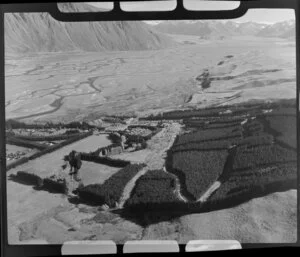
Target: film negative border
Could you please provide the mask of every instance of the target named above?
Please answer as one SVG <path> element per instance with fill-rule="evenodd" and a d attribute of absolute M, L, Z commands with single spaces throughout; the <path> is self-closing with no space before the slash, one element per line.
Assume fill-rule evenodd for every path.
<path fill-rule="evenodd" d="M 183 8 L 183 0 L 177 0 L 177 6 L 174 11 L 154 12 L 125 12 L 121 10 L 118 3 L 112 11 L 105 13 L 80 13 L 76 14 L 70 13 L 61 13 L 58 8 L 56 2 L 44 4 L 35 3 L 25 4 L 1 4 L 0 19 L 0 30 L 4 32 L 4 14 L 10 12 L 49 12 L 53 18 L 62 21 L 83 21 L 138 20 L 175 20 L 194 19 L 228 19 L 240 17 L 250 9 L 255 8 L 287 8 L 295 10 L 296 20 L 296 34 L 297 42 L 299 42 L 299 27 L 300 22 L 299 13 L 299 2 L 296 0 L 265 0 L 241 1 L 240 7 L 231 11 L 188 11 Z M 61 255 L 62 245 L 42 245 L 38 244 L 22 245 L 8 245 L 7 239 L 6 188 L 6 159 L 4 155 L 5 151 L 5 103 L 4 98 L 5 94 L 4 53 L 4 33 L 1 33 L 0 40 L 1 79 L 0 94 L 1 98 L 0 131 L 1 137 L 0 142 L 1 188 L 2 192 L 1 197 L 1 241 L 2 245 L 1 250 L 1 256 L 57 256 Z M 299 245 L 299 235 L 297 244 L 242 244 L 242 248 L 248 249 L 251 248 L 262 248 L 286 246 L 295 246 Z M 299 64 L 299 44 L 296 44 L 297 60 L 297 105 L 300 109 L 299 102 L 299 79 L 300 75 Z M 119 254 L 123 253 L 123 245 L 117 245 L 115 252 Z M 179 245 L 179 252 L 185 252 L 186 245 Z M 299 146 L 300 138 L 298 128 L 297 133 L 297 141 Z M 298 195 L 297 202 L 299 207 L 300 198 L 298 189 Z M 298 171 L 300 168 L 300 163 L 298 157 Z M 299 120 L 299 108 L 296 117 Z M 298 236 L 300 226 L 298 221 Z M 298 175 L 298 186 L 300 181 Z"/>

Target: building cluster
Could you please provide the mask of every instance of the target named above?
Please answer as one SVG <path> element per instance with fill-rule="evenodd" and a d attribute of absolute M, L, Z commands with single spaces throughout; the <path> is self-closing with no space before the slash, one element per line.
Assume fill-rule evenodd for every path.
<path fill-rule="evenodd" d="M 26 153 L 21 151 L 18 151 L 14 153 L 7 153 L 6 155 L 6 159 L 7 161 L 16 160 L 22 158 L 25 154 L 26 156 Z"/>
<path fill-rule="evenodd" d="M 126 131 L 127 134 L 130 135 L 135 135 L 144 136 L 142 137 L 150 135 L 153 132 L 149 129 L 147 129 L 139 127 L 134 127 L 136 128 L 132 128 Z"/>
<path fill-rule="evenodd" d="M 124 149 L 121 144 L 115 144 L 105 147 L 101 148 L 101 150 L 99 152 L 99 156 L 103 157 L 115 155 L 120 154 L 124 151 Z"/>

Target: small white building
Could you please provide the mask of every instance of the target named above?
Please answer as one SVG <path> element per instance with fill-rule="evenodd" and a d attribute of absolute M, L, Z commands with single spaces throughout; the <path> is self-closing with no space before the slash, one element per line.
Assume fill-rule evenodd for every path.
<path fill-rule="evenodd" d="M 263 110 L 263 113 L 269 113 L 273 111 L 273 109 L 267 109 Z"/>
<path fill-rule="evenodd" d="M 223 112 L 219 112 L 220 116 L 222 114 L 232 114 L 232 111 L 228 109 L 229 110 L 227 110 Z"/>

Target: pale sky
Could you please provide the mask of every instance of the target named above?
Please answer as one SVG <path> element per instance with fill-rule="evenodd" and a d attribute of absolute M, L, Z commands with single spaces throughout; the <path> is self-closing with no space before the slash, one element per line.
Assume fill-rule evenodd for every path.
<path fill-rule="evenodd" d="M 274 23 L 287 20 L 295 19 L 295 14 L 293 9 L 251 9 L 243 16 L 237 19 L 233 20 L 239 22 L 244 22 L 251 21 L 261 23 Z M 173 10 L 176 6 L 176 1 L 172 0 L 166 1 L 157 1 L 125 2 L 121 3 L 121 9 L 128 11 L 139 11 L 150 10 L 154 11 L 165 10 Z M 239 2 L 233 1 L 212 1 L 190 0 L 185 0 L 184 5 L 186 9 L 203 10 L 212 10 L 218 8 L 218 9 L 227 10 L 234 9 L 239 6 Z M 112 2 L 100 3 L 94 2 L 89 4 L 102 8 L 108 9 L 112 9 Z"/>

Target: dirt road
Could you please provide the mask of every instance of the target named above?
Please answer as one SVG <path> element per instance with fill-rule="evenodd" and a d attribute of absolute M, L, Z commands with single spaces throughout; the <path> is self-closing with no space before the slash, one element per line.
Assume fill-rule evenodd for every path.
<path fill-rule="evenodd" d="M 175 181 L 176 187 L 174 191 L 175 195 L 176 193 L 177 198 L 184 202 L 188 202 L 188 201 L 181 193 L 181 185 L 179 180 L 177 176 L 171 173 L 167 172 L 166 168 L 164 166 L 163 171 L 169 174 L 175 178 Z"/>
<path fill-rule="evenodd" d="M 176 122 L 171 122 L 173 123 L 167 123 L 165 127 L 157 134 L 150 140 L 148 142 L 148 148 L 150 149 L 151 153 L 147 156 L 146 161 L 145 159 L 148 168 L 151 169 L 161 169 L 164 167 L 166 154 L 167 151 L 173 144 L 177 134 L 181 131 L 181 127 L 182 125 Z"/>
<path fill-rule="evenodd" d="M 129 181 L 125 187 L 119 203 L 119 208 L 123 208 L 124 205 L 128 198 L 129 198 L 132 191 L 135 185 L 137 180 L 148 171 L 148 168 L 146 167 L 141 170 Z"/>
<path fill-rule="evenodd" d="M 196 202 L 206 202 L 209 197 L 210 197 L 212 193 L 216 191 L 221 185 L 221 182 L 219 181 L 215 181 L 209 188 Z"/>

